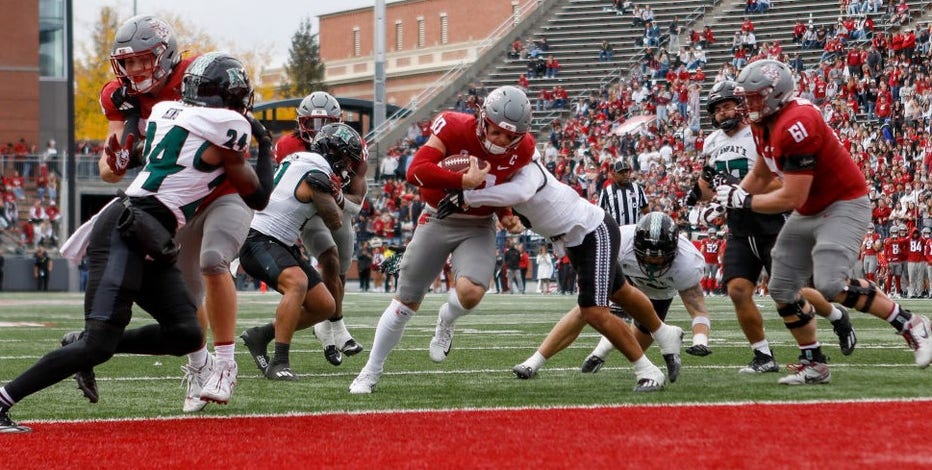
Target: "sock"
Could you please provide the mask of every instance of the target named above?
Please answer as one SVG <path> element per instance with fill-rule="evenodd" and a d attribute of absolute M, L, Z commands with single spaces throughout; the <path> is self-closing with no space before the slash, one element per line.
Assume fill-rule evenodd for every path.
<path fill-rule="evenodd" d="M 840 309 L 839 310 L 837 306 L 833 305 L 832 306 L 832 310 L 830 314 L 826 317 L 829 321 L 836 321 L 842 318 L 842 313 Z"/>
<path fill-rule="evenodd" d="M 332 331 L 331 322 L 327 321 L 322 321 L 313 325 L 315 335 L 325 348 L 329 346 L 335 345 Z"/>
<path fill-rule="evenodd" d="M 448 325 L 454 324 L 457 319 L 462 316 L 470 313 L 472 310 L 465 309 L 461 304 L 455 289 L 451 289 L 448 293 L 447 300 L 445 307 L 443 305 L 440 310 L 440 317 L 443 322 Z"/>
<path fill-rule="evenodd" d="M 9 410 L 12 406 L 16 404 L 16 400 L 13 399 L 7 392 L 5 387 L 0 387 L 0 411 L 5 411 Z"/>
<path fill-rule="evenodd" d="M 912 317 L 911 313 L 901 308 L 900 305 L 895 303 L 890 315 L 887 316 L 886 321 L 892 325 L 897 332 L 902 333 L 906 331 Z"/>
<path fill-rule="evenodd" d="M 234 361 L 235 342 L 231 342 L 227 343 L 214 343 L 214 351 L 216 359 L 220 360 L 229 361 Z"/>
<path fill-rule="evenodd" d="M 205 344 L 198 350 L 188 354 L 188 362 L 189 366 L 198 368 L 202 367 L 206 364 L 208 352 Z"/>
<path fill-rule="evenodd" d="M 342 317 L 337 320 L 331 320 L 329 321 L 333 339 L 335 345 L 341 347 L 353 338 L 352 337 L 346 328 L 343 317 Z"/>
<path fill-rule="evenodd" d="M 769 344 L 768 340 L 764 339 L 764 340 L 750 344 L 753 350 L 758 351 L 771 357 L 773 357 L 773 354 Z"/>
<path fill-rule="evenodd" d="M 274 348 L 274 356 L 271 362 L 271 365 L 280 364 L 289 364 L 289 358 L 290 344 L 286 343 L 281 343 L 276 340 Z"/>
<path fill-rule="evenodd" d="M 598 344 L 590 354 L 597 356 L 602 359 L 606 359 L 609 353 L 614 349 L 614 345 L 605 336 L 601 336 Z"/>
<path fill-rule="evenodd" d="M 692 342 L 693 345 L 701 345 L 708 346 L 708 336 L 704 334 L 700 333 L 698 333 L 693 335 Z"/>
<path fill-rule="evenodd" d="M 636 361 L 632 362 L 634 369 L 635 375 L 639 377 L 643 374 L 657 367 L 650 361 L 646 355 L 642 355 L 642 357 Z"/>
<path fill-rule="evenodd" d="M 532 370 L 537 371 L 542 367 L 547 360 L 539 351 L 535 351 L 533 355 L 522 363 L 522 364 L 531 368 Z"/>
<path fill-rule="evenodd" d="M 366 364 L 362 370 L 375 374 L 381 374 L 388 355 L 398 344 L 403 334 L 407 322 L 417 313 L 394 298 L 381 316 L 377 325 L 372 347 Z"/>

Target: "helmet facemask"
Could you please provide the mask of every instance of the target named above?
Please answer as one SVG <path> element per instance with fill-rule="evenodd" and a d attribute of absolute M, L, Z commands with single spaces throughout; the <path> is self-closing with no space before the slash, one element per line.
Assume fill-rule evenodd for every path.
<path fill-rule="evenodd" d="M 340 118 L 335 118 L 328 115 L 308 115 L 306 116 L 298 116 L 297 120 L 298 124 L 300 137 L 307 143 L 312 143 L 319 129 L 328 124 L 336 122 L 340 122 Z"/>
<path fill-rule="evenodd" d="M 508 129 L 508 127 L 515 127 L 507 122 L 495 123 L 489 118 L 483 109 L 479 114 L 477 121 L 477 135 L 485 150 L 494 155 L 501 155 L 517 147 L 523 139 L 526 133 L 519 133 L 512 129 Z M 498 145 L 490 138 L 490 132 L 495 141 L 505 140 L 496 137 L 502 135 L 506 136 L 509 143 L 505 146 Z"/>
<path fill-rule="evenodd" d="M 147 93 L 160 84 L 167 78 L 170 72 L 156 65 L 162 62 L 162 56 L 166 50 L 166 46 L 159 46 L 151 50 L 112 55 L 110 61 L 114 73 L 128 88 L 132 94 L 140 94 Z M 141 68 L 129 71 L 126 66 L 127 60 L 138 65 L 143 64 Z"/>

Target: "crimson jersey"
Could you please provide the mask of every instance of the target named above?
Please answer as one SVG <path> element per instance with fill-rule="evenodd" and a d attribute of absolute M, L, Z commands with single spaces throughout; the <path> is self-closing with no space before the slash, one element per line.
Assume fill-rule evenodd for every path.
<path fill-rule="evenodd" d="M 907 242 L 907 262 L 923 262 L 924 260 L 925 241 L 921 238 L 908 237 Z"/>
<path fill-rule="evenodd" d="M 436 164 L 446 156 L 459 155 L 475 156 L 481 161 L 487 162 L 492 166 L 486 176 L 485 187 L 508 181 L 520 169 L 530 162 L 535 152 L 536 143 L 529 133 L 521 141 L 516 148 L 499 155 L 488 153 L 483 146 L 476 133 L 476 117 L 469 114 L 447 111 L 438 115 L 431 124 L 431 133 L 442 141 L 446 149 L 445 155 L 435 158 L 425 145 L 415 154 L 407 173 L 407 181 L 421 188 L 422 199 L 431 206 L 436 208 L 446 189 L 461 189 L 461 175 L 441 168 Z M 480 206 L 468 208 L 467 214 L 480 216 L 491 215 L 498 208 Z"/>
<path fill-rule="evenodd" d="M 927 263 L 932 264 L 932 238 L 924 238 L 924 256 Z"/>
<path fill-rule="evenodd" d="M 787 103 L 779 114 L 765 125 L 751 125 L 758 151 L 771 171 L 782 178 L 784 173 L 813 175 L 813 179 L 806 201 L 795 210 L 803 215 L 815 215 L 834 202 L 841 200 L 850 200 L 867 195 L 867 185 L 863 175 L 846 149 L 842 146 L 833 129 L 826 124 L 818 108 L 807 100 L 796 98 Z"/>
<path fill-rule="evenodd" d="M 883 242 L 885 259 L 889 263 L 897 263 L 905 261 L 906 243 L 905 237 L 889 237 Z"/>
<path fill-rule="evenodd" d="M 719 264 L 719 256 L 722 251 L 724 241 L 719 239 L 709 238 L 705 238 L 700 242 L 701 248 L 700 250 L 703 255 L 706 264 Z"/>
<path fill-rule="evenodd" d="M 135 95 L 139 99 L 140 109 L 140 129 L 143 134 L 145 130 L 145 121 L 149 116 L 153 105 L 161 101 L 171 101 L 181 99 L 181 84 L 183 76 L 188 66 L 197 56 L 183 59 L 174 67 L 165 84 L 157 94 L 153 95 L 148 93 Z M 124 114 L 112 101 L 110 96 L 123 85 L 120 79 L 115 78 L 104 85 L 100 93 L 99 100 L 102 110 L 108 121 L 126 121 Z"/>

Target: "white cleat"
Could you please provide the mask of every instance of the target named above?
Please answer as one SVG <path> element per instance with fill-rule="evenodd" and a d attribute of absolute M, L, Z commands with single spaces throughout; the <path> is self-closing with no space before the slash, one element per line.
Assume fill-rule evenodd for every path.
<path fill-rule="evenodd" d="M 921 368 L 927 368 L 932 362 L 932 323 L 929 318 L 924 315 L 913 314 L 907 329 L 901 334 L 905 339 L 914 352 L 916 365 Z"/>
<path fill-rule="evenodd" d="M 223 360 L 217 359 L 214 363 L 213 369 L 211 374 L 200 393 L 200 398 L 202 401 L 222 404 L 226 404 L 230 401 L 233 390 L 237 382 L 238 367 L 236 362 L 232 360 Z"/>
<path fill-rule="evenodd" d="M 637 380 L 636 385 L 633 390 L 636 392 L 654 392 L 663 390 L 665 385 L 665 377 L 662 371 L 655 366 L 653 368 L 637 376 Z"/>
<path fill-rule="evenodd" d="M 370 394 L 376 386 L 380 377 L 380 374 L 373 373 L 363 370 L 353 381 L 349 387 L 349 392 L 352 394 Z"/>
<path fill-rule="evenodd" d="M 208 354 L 206 364 L 198 368 L 194 367 L 189 364 L 182 365 L 181 368 L 184 374 L 182 382 L 186 382 L 186 394 L 183 406 L 183 412 L 190 413 L 201 411 L 206 406 L 208 402 L 201 399 L 200 395 L 212 372 L 214 364 L 214 358 L 212 354 Z"/>
<path fill-rule="evenodd" d="M 432 361 L 439 363 L 445 360 L 451 349 L 454 331 L 454 324 L 447 324 L 443 322 L 439 314 L 438 316 L 435 334 L 429 345 L 429 355 Z"/>

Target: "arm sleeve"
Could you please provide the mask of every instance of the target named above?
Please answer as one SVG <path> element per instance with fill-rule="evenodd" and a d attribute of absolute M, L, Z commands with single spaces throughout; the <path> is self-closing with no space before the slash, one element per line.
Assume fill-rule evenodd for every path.
<path fill-rule="evenodd" d="M 533 196 L 545 181 L 544 169 L 540 167 L 538 163 L 534 162 L 523 167 L 508 182 L 479 190 L 467 190 L 463 192 L 466 203 L 471 206 L 507 207 L 525 202 Z"/>

